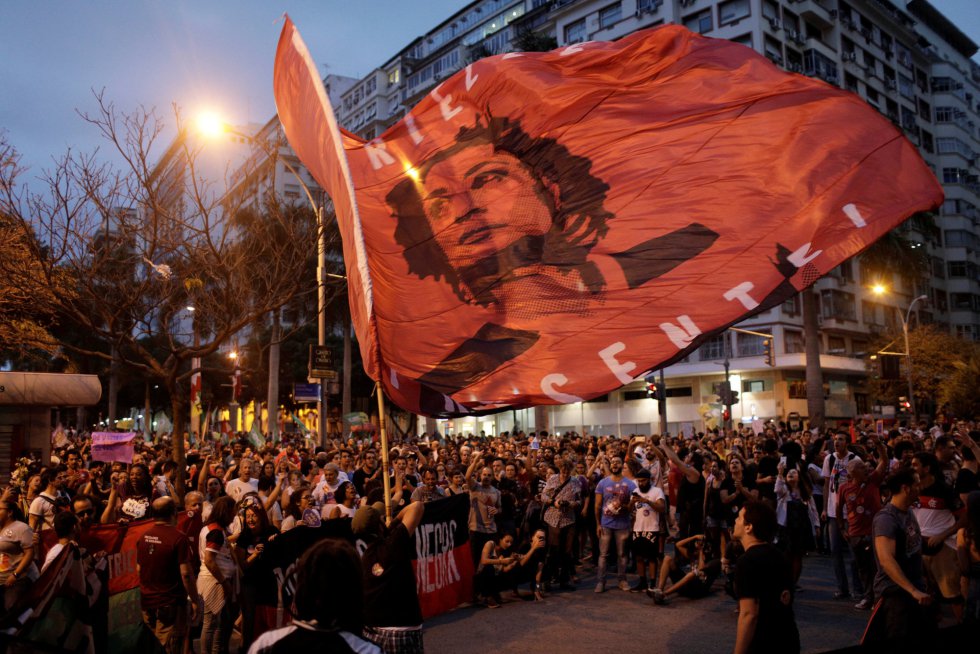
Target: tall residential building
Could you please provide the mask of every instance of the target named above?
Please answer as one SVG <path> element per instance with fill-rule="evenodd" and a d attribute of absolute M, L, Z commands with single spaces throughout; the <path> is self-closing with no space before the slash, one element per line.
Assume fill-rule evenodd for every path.
<path fill-rule="evenodd" d="M 898 229 L 911 247 L 924 249 L 932 268 L 920 279 L 888 279 L 855 257 L 816 283 L 827 418 L 847 419 L 857 414 L 889 414 L 898 398 L 873 398 L 867 380 L 866 358 L 873 342 L 881 332 L 899 330 L 913 297 L 928 296 L 912 310 L 910 324 L 936 323 L 965 339 L 980 340 L 980 286 L 978 212 L 980 201 L 978 124 L 980 120 L 980 67 L 971 59 L 978 46 L 925 0 L 514 0 L 476 0 L 413 41 L 348 90 L 335 105 L 341 125 L 369 139 L 379 135 L 443 80 L 480 57 L 512 51 L 529 30 L 552 39 L 559 46 L 590 40 L 614 40 L 640 29 L 674 22 L 709 37 L 728 39 L 756 50 L 786 70 L 815 77 L 855 93 L 888 118 L 916 145 L 945 188 L 947 200 L 936 217 L 916 217 Z M 726 356 L 731 360 L 731 387 L 740 393 L 732 418 L 745 421 L 807 414 L 801 297 L 749 319 L 738 327 L 775 336 L 775 367 L 765 364 L 763 337 L 730 331 L 712 338 L 683 361 L 666 369 L 669 431 L 702 429 L 702 413 L 717 401 Z M 656 403 L 647 398 L 645 383 L 639 381 L 589 402 L 548 409 L 550 427 L 606 433 L 645 433 L 659 426 Z M 533 410 L 440 422 L 440 430 L 498 433 L 515 426 L 534 427 Z M 892 290 L 884 297 L 873 296 L 867 287 L 882 281 Z"/>
<path fill-rule="evenodd" d="M 261 207 L 263 200 L 270 194 L 285 202 L 308 206 L 309 202 L 304 185 L 316 204 L 329 204 L 329 200 L 312 176 L 289 146 L 277 116 L 273 116 L 269 121 L 249 133 L 247 157 L 234 168 L 228 178 L 227 194 L 231 205 Z M 331 103 L 336 107 L 341 106 L 343 94 L 362 81 L 355 78 L 331 74 L 322 79 Z"/>

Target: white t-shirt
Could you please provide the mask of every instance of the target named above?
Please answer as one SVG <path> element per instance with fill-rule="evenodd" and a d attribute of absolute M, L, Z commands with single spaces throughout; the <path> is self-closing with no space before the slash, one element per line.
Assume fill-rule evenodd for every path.
<path fill-rule="evenodd" d="M 633 524 L 633 532 L 660 532 L 660 513 L 655 510 L 652 505 L 660 500 L 664 500 L 665 496 L 663 490 L 659 487 L 653 484 L 645 493 L 637 487 L 631 494 L 642 498 L 643 502 L 636 505 L 636 511 Z"/>
<path fill-rule="evenodd" d="M 319 482 L 312 492 L 313 497 L 320 506 L 325 506 L 329 504 L 336 504 L 335 493 L 339 486 L 346 481 L 338 478 L 337 483 L 333 485 L 328 484 L 325 479 Z"/>
<path fill-rule="evenodd" d="M 838 497 L 838 491 L 841 486 L 848 481 L 847 463 L 853 459 L 858 457 L 849 451 L 842 459 L 835 452 L 826 456 L 823 463 L 822 474 L 822 478 L 830 480 L 830 495 L 825 498 L 827 503 L 827 516 L 835 516 L 837 511 Z M 831 463 L 833 459 L 833 469 L 831 469 Z"/>
<path fill-rule="evenodd" d="M 29 508 L 29 514 L 32 516 L 40 516 L 42 520 L 38 527 L 38 531 L 41 531 L 53 529 L 53 522 L 55 514 L 55 502 L 56 498 L 42 491 L 32 502 Z"/>
<path fill-rule="evenodd" d="M 237 504 L 248 492 L 253 492 L 257 493 L 258 489 L 258 479 L 253 478 L 248 481 L 242 481 L 239 477 L 228 482 L 225 489 L 226 494 L 231 497 Z"/>

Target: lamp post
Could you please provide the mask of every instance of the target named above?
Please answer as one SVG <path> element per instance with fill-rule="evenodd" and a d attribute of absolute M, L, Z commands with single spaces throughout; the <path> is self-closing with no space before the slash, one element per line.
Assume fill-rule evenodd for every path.
<path fill-rule="evenodd" d="M 928 299 L 927 295 L 920 295 L 912 300 L 903 321 L 903 331 L 905 352 L 907 364 L 908 387 L 910 407 L 913 418 L 913 422 L 917 422 L 917 406 L 913 389 L 913 374 L 912 361 L 909 340 L 909 322 L 911 313 L 914 306 L 917 302 Z"/>
<path fill-rule="evenodd" d="M 908 395 L 913 422 L 917 422 L 917 404 L 914 396 L 913 375 L 913 367 L 909 339 L 909 324 L 912 310 L 917 303 L 924 300 L 928 300 L 928 296 L 923 294 L 916 297 L 910 302 L 906 314 L 903 316 L 899 314 L 902 321 L 904 345 L 904 352 L 896 353 L 883 350 L 878 352 L 878 354 L 905 356 L 907 365 L 907 371 Z M 880 296 L 884 294 L 887 290 L 882 284 L 877 284 L 870 289 L 875 295 Z"/>
<path fill-rule="evenodd" d="M 198 127 L 203 134 L 213 137 L 222 133 L 228 133 L 239 137 L 260 148 L 272 161 L 281 161 L 287 170 L 292 174 L 303 190 L 316 217 L 317 231 L 317 297 L 318 303 L 317 342 L 320 347 L 325 346 L 326 330 L 326 289 L 325 285 L 326 269 L 326 248 L 324 226 L 324 207 L 321 203 L 316 202 L 311 191 L 298 172 L 285 158 L 281 158 L 267 143 L 253 136 L 240 132 L 213 115 L 201 115 L 198 120 Z M 326 385 L 320 380 L 317 406 L 318 412 L 318 434 L 321 445 L 326 443 L 327 417 L 328 404 L 327 400 Z M 278 406 L 278 398 L 269 401 L 270 426 L 273 421 L 273 412 Z M 270 381 L 273 375 L 278 375 L 278 370 L 273 370 L 270 365 Z M 275 185 L 275 176 L 272 183 Z"/>

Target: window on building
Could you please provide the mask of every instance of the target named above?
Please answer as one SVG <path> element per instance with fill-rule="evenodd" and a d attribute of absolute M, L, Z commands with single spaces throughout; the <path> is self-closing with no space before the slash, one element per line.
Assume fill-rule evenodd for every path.
<path fill-rule="evenodd" d="M 843 336 L 831 335 L 828 338 L 828 347 L 827 354 L 841 355 L 846 353 L 846 342 Z"/>
<path fill-rule="evenodd" d="M 705 341 L 700 347 L 698 351 L 700 361 L 711 361 L 725 358 L 726 352 L 725 341 L 727 334 L 719 334 Z"/>
<path fill-rule="evenodd" d="M 623 396 L 623 400 L 626 401 L 641 400 L 648 399 L 647 391 L 643 390 L 638 391 L 624 391 Z"/>
<path fill-rule="evenodd" d="M 666 397 L 670 398 L 677 397 L 693 397 L 693 387 L 689 386 L 683 386 L 681 387 L 670 387 L 666 389 Z"/>
<path fill-rule="evenodd" d="M 750 48 L 754 47 L 753 46 L 753 39 L 751 33 L 747 33 L 730 39 L 731 42 L 740 44 Z"/>
<path fill-rule="evenodd" d="M 615 2 L 617 3 L 605 7 L 599 10 L 598 14 L 599 26 L 600 29 L 607 29 L 613 26 L 622 19 L 622 7 L 621 2 Z"/>
<path fill-rule="evenodd" d="M 917 129 L 918 125 L 917 123 L 915 111 L 902 104 L 900 108 L 901 112 L 901 125 L 904 129 L 913 131 Z"/>
<path fill-rule="evenodd" d="M 637 9 L 642 12 L 652 12 L 659 8 L 663 4 L 663 0 L 638 0 L 637 5 Z"/>
<path fill-rule="evenodd" d="M 787 299 L 782 305 L 782 313 L 786 315 L 793 316 L 799 315 L 801 312 L 801 302 L 799 294 Z"/>
<path fill-rule="evenodd" d="M 914 84 L 911 78 L 903 74 L 898 74 L 898 86 L 900 94 L 907 99 L 914 100 L 915 96 Z"/>
<path fill-rule="evenodd" d="M 862 300 L 862 320 L 867 325 L 880 325 L 878 317 L 877 304 L 867 300 Z"/>
<path fill-rule="evenodd" d="M 948 278 L 960 278 L 977 279 L 977 267 L 974 263 L 966 261 L 948 261 L 947 266 Z"/>
<path fill-rule="evenodd" d="M 929 104 L 921 98 L 918 98 L 918 113 L 920 117 L 927 121 L 931 121 L 931 108 Z"/>
<path fill-rule="evenodd" d="M 712 9 L 708 9 L 684 18 L 683 23 L 686 28 L 694 32 L 702 34 L 709 32 L 713 29 Z"/>
<path fill-rule="evenodd" d="M 804 52 L 804 70 L 807 75 L 819 77 L 830 83 L 837 84 L 839 79 L 837 65 L 826 56 L 814 49 L 809 49 Z"/>
<path fill-rule="evenodd" d="M 394 68 L 389 70 L 387 74 L 388 80 L 389 85 L 397 85 L 400 81 L 400 68 Z"/>
<path fill-rule="evenodd" d="M 762 13 L 765 18 L 772 21 L 779 19 L 779 5 L 771 0 L 763 0 L 762 7 Z"/>
<path fill-rule="evenodd" d="M 805 381 L 799 381 L 797 380 L 788 382 L 788 397 L 791 399 L 806 399 L 807 396 L 806 391 L 807 385 Z"/>
<path fill-rule="evenodd" d="M 783 14 L 783 25 L 784 31 L 788 34 L 792 31 L 799 31 L 799 16 L 788 9 L 784 9 Z"/>
<path fill-rule="evenodd" d="M 935 150 L 933 135 L 929 132 L 924 130 L 920 130 L 920 135 L 921 139 L 920 143 L 923 150 L 930 154 L 934 154 Z"/>
<path fill-rule="evenodd" d="M 954 137 L 942 137 L 936 139 L 936 146 L 940 154 L 958 154 L 969 160 L 974 158 L 975 154 L 967 144 L 961 140 Z"/>
<path fill-rule="evenodd" d="M 751 10 L 749 0 L 728 0 L 718 5 L 719 17 L 719 25 L 733 24 L 747 17 L 751 14 Z"/>
<path fill-rule="evenodd" d="M 785 354 L 802 353 L 805 351 L 804 335 L 803 332 L 795 330 L 783 329 L 783 336 L 784 350 Z"/>
<path fill-rule="evenodd" d="M 879 93 L 874 88 L 869 85 L 866 85 L 865 90 L 868 103 L 875 107 L 877 109 L 879 108 L 879 104 L 880 98 Z"/>
<path fill-rule="evenodd" d="M 864 66 L 868 71 L 869 75 L 875 75 L 877 72 L 877 60 L 870 52 L 866 50 L 861 50 Z"/>
<path fill-rule="evenodd" d="M 764 338 L 753 334 L 736 333 L 737 357 L 761 356 L 765 353 L 763 344 Z M 765 331 L 765 328 L 759 328 L 759 331 Z"/>
<path fill-rule="evenodd" d="M 775 64 L 780 66 L 783 64 L 782 43 L 772 37 L 766 36 L 764 40 L 764 55 Z"/>
<path fill-rule="evenodd" d="M 911 70 L 913 66 L 911 52 L 908 47 L 899 42 L 895 42 L 895 52 L 898 63 L 907 69 Z"/>
<path fill-rule="evenodd" d="M 856 313 L 855 298 L 854 294 L 835 289 L 825 289 L 820 292 L 821 315 L 824 319 L 843 320 L 856 320 Z"/>
<path fill-rule="evenodd" d="M 564 30 L 565 40 L 565 44 L 570 44 L 582 42 L 586 40 L 586 24 L 585 17 L 565 26 Z"/>

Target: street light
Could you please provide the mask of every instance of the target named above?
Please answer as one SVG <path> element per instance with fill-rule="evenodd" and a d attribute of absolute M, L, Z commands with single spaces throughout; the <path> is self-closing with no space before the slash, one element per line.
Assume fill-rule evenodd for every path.
<path fill-rule="evenodd" d="M 908 395 L 913 422 L 917 422 L 917 408 L 913 388 L 913 376 L 912 361 L 909 340 L 909 323 L 912 310 L 916 303 L 924 300 L 928 300 L 928 296 L 923 294 L 916 297 L 911 301 L 904 317 L 900 314 L 902 320 L 904 343 L 904 352 L 898 353 L 881 351 L 877 354 L 886 354 L 901 356 L 905 356 L 907 361 Z M 880 296 L 888 291 L 882 284 L 877 284 L 870 289 L 875 295 Z"/>
<path fill-rule="evenodd" d="M 320 347 L 325 346 L 326 330 L 326 249 L 324 225 L 324 208 L 322 204 L 315 201 L 311 191 L 298 172 L 286 159 L 280 157 L 262 140 L 238 131 L 214 114 L 204 113 L 197 118 L 198 129 L 203 135 L 213 138 L 225 133 L 237 136 L 260 148 L 267 156 L 275 161 L 281 161 L 286 168 L 295 178 L 303 190 L 316 217 L 318 234 L 317 241 L 318 333 L 317 342 Z M 327 419 L 326 386 L 321 379 L 318 403 L 318 432 L 321 443 L 325 444 Z M 269 401 L 270 423 L 274 406 L 278 406 L 278 398 Z M 270 377 L 278 372 L 270 367 Z"/>

